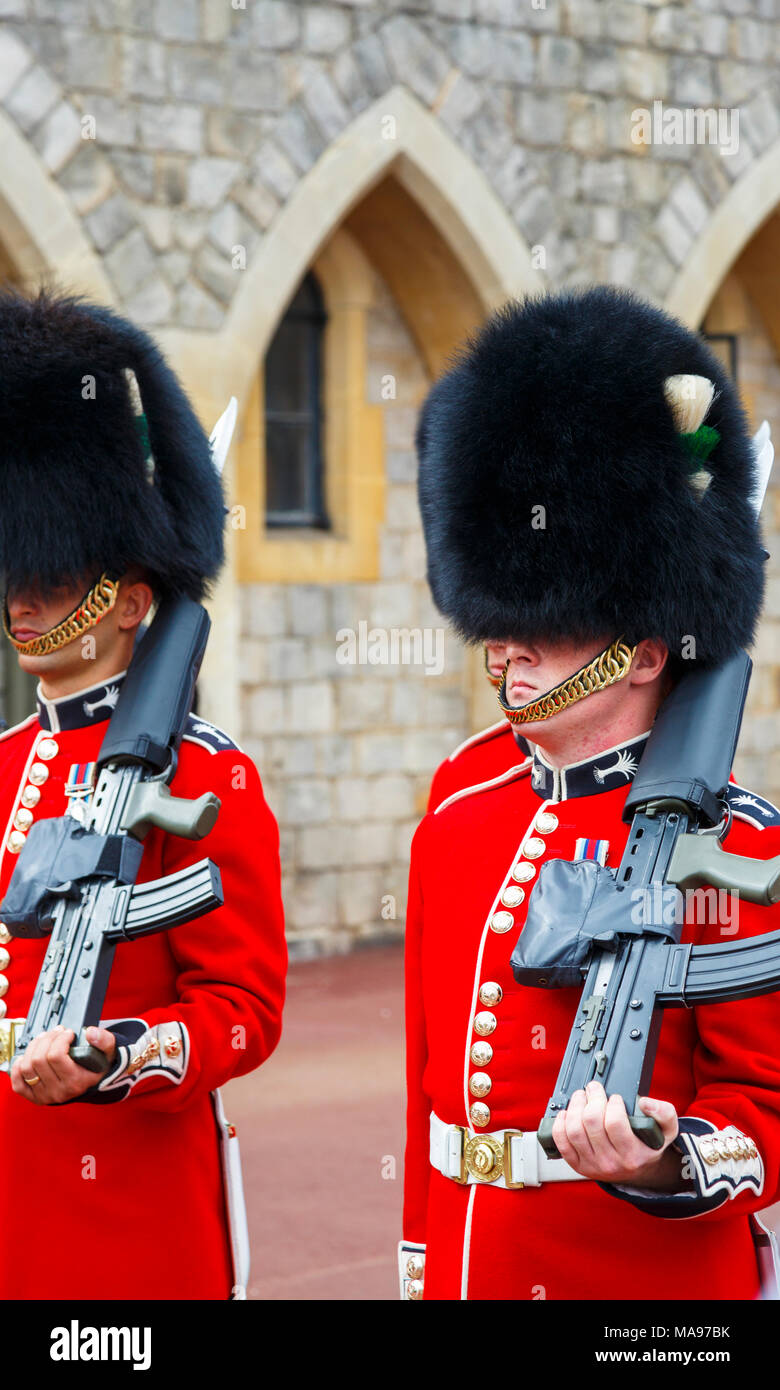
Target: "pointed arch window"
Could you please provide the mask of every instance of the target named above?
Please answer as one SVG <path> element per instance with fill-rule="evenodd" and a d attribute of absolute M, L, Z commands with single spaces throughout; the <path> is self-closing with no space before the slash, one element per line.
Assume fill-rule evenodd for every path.
<path fill-rule="evenodd" d="M 325 503 L 323 448 L 324 425 L 323 410 L 323 345 L 327 316 L 321 289 L 313 273 L 309 272 L 302 282 L 276 332 L 266 356 L 265 369 L 266 495 L 266 527 L 309 527 L 328 529 L 329 523 Z"/>

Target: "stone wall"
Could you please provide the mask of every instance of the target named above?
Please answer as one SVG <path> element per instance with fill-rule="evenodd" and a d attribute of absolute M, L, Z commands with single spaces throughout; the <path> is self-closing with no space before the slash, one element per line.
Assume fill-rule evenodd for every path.
<path fill-rule="evenodd" d="M 216 329 L 241 282 L 231 265 L 231 248 L 240 242 L 250 255 L 304 175 L 359 113 L 400 82 L 437 116 L 482 171 L 529 243 L 545 245 L 547 274 L 554 283 L 594 280 L 630 283 L 662 299 L 709 216 L 738 177 L 778 137 L 780 28 L 774 0 L 694 0 L 683 6 L 636 0 L 354 0 L 310 5 L 292 0 L 246 0 L 242 10 L 218 0 L 0 0 L 0 101 L 71 200 L 104 264 L 120 305 L 142 322 L 198 329 Z M 631 139 L 633 109 L 657 101 L 677 105 L 740 108 L 740 152 L 724 158 L 712 144 L 636 146 Z"/>
<path fill-rule="evenodd" d="M 3 199 L 22 188 L 33 203 L 40 173 L 68 209 L 118 308 L 159 334 L 202 383 L 228 348 L 247 358 L 246 305 L 240 333 L 226 346 L 248 276 L 233 264 L 236 245 L 244 248 L 250 269 L 290 203 L 326 152 L 335 157 L 360 113 L 382 112 L 382 101 L 401 85 L 474 163 L 485 198 L 497 199 L 549 285 L 624 283 L 663 303 L 694 258 L 706 283 L 730 264 L 706 238 L 730 196 L 780 145 L 780 19 L 774 0 L 453 0 L 248 0 L 238 9 L 228 0 L 0 0 L 0 123 L 28 143 L 36 168 L 14 171 L 0 190 L 0 238 L 20 235 L 18 218 L 5 215 Z M 336 633 L 347 627 L 437 627 L 424 584 L 413 484 L 412 429 L 426 378 L 414 344 L 382 282 L 370 324 L 369 399 L 381 402 L 381 375 L 394 374 L 399 392 L 384 410 L 387 492 L 379 578 L 373 584 L 246 585 L 241 594 L 240 671 L 225 669 L 224 682 L 242 690 L 241 741 L 256 758 L 282 828 L 288 914 L 296 950 L 343 949 L 355 939 L 401 931 L 409 840 L 434 766 L 469 730 L 472 705 L 461 649 L 448 638 L 444 675 L 425 677 L 422 666 L 340 666 Z M 738 771 L 755 789 L 780 798 L 780 505 L 776 488 L 766 529 L 774 554 Z M 631 140 L 633 112 L 656 102 L 680 108 L 707 105 L 739 112 L 739 150 L 728 156 L 709 143 L 638 145 Z M 780 438 L 780 384 L 775 348 L 755 308 L 742 334 L 740 370 L 753 395 L 756 424 L 766 413 Z M 43 198 L 28 217 L 29 239 L 55 279 L 66 219 L 51 218 Z M 764 172 L 739 210 L 752 219 L 769 183 Z M 6 274 L 9 248 L 0 248 L 0 274 Z"/>
<path fill-rule="evenodd" d="M 424 582 L 424 555 L 416 503 L 413 434 L 417 408 L 428 383 L 416 350 L 384 283 L 375 275 L 374 301 L 367 323 L 367 396 L 383 407 L 387 478 L 386 520 L 382 529 L 380 579 L 372 584 L 243 585 L 241 669 L 244 746 L 257 762 L 270 802 L 280 822 L 288 931 L 295 954 L 344 949 L 357 940 L 397 934 L 403 929 L 410 841 L 425 806 L 432 770 L 466 734 L 469 713 L 463 678 L 463 650 L 448 633 L 444 640 L 444 670 L 427 676 L 423 664 L 339 665 L 337 634 L 365 622 L 368 630 L 442 628 Z M 391 374 L 397 383 L 395 400 L 382 400 L 381 381 Z"/>

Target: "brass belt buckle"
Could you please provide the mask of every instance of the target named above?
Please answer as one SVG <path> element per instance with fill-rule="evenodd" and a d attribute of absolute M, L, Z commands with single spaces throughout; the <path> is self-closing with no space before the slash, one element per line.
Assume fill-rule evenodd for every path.
<path fill-rule="evenodd" d="M 0 1066 L 7 1066 L 14 1057 L 16 1050 L 16 1040 L 17 1034 L 22 1032 L 26 1020 L 22 1018 L 6 1019 L 0 1020 Z"/>
<path fill-rule="evenodd" d="M 464 1152 L 464 1160 L 467 1171 L 475 1181 L 489 1183 L 495 1182 L 502 1176 L 504 1168 L 504 1149 L 500 1141 L 491 1134 L 475 1134 L 466 1141 Z"/>
<path fill-rule="evenodd" d="M 524 1185 L 522 1181 L 513 1179 L 512 1174 L 511 1149 L 511 1141 L 513 1137 L 522 1139 L 523 1135 L 523 1131 L 505 1130 L 504 1135 L 503 1158 L 503 1169 L 504 1173 L 505 1187 L 509 1189 L 522 1189 Z"/>

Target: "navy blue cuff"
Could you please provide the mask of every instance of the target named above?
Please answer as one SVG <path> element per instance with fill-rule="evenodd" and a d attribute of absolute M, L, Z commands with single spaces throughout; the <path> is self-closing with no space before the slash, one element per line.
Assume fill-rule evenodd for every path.
<path fill-rule="evenodd" d="M 690 1185 L 688 1189 L 677 1192 L 654 1191 L 617 1184 L 597 1184 L 607 1193 L 627 1202 L 649 1215 L 667 1219 L 686 1219 L 706 1214 L 746 1191 L 760 1196 L 764 1182 L 763 1162 L 753 1141 L 732 1125 L 719 1132 L 709 1121 L 687 1116 L 679 1120 L 679 1133 L 672 1146 L 683 1155 L 682 1174 Z"/>

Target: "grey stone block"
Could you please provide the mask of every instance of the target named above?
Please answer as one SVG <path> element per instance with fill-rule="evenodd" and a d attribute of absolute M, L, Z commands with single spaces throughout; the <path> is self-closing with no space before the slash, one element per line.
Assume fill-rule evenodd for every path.
<path fill-rule="evenodd" d="M 607 0 L 607 3 L 599 6 L 603 14 L 603 36 L 616 43 L 642 44 L 646 41 L 648 29 L 648 15 L 644 8 L 631 0 Z"/>
<path fill-rule="evenodd" d="M 708 59 L 694 56 L 672 57 L 670 65 L 670 92 L 676 103 L 687 106 L 709 106 L 717 101 L 717 86 L 715 68 Z"/>
<path fill-rule="evenodd" d="M 258 144 L 263 137 L 263 117 L 244 112 L 236 113 L 223 109 L 208 110 L 206 118 L 207 136 L 207 148 L 209 153 L 228 157 L 248 160 L 253 156 Z"/>
<path fill-rule="evenodd" d="M 274 138 L 300 173 L 305 173 L 315 162 L 325 147 L 326 142 L 322 134 L 308 115 L 299 105 L 288 109 L 278 122 L 274 132 Z"/>
<path fill-rule="evenodd" d="M 612 94 L 619 90 L 620 76 L 613 45 L 601 43 L 584 43 L 582 49 L 582 82 L 586 91 L 597 93 Z"/>
<path fill-rule="evenodd" d="M 174 96 L 190 102 L 208 105 L 222 105 L 226 99 L 226 76 L 223 55 L 213 48 L 184 48 L 170 51 L 169 60 L 170 86 Z"/>
<path fill-rule="evenodd" d="M 225 305 L 229 304 L 238 286 L 241 271 L 233 266 L 231 256 L 219 251 L 209 242 L 200 247 L 195 259 L 195 270 L 199 280 L 209 291 Z"/>
<path fill-rule="evenodd" d="M 432 0 L 432 6 L 435 13 L 443 18 L 454 20 L 467 20 L 473 18 L 474 8 L 474 0 Z"/>
<path fill-rule="evenodd" d="M 392 85 L 392 78 L 381 42 L 375 34 L 369 34 L 356 42 L 352 50 L 356 61 L 364 75 L 370 91 L 375 97 L 383 93 Z"/>
<path fill-rule="evenodd" d="M 289 698 L 286 725 L 286 732 L 316 732 L 331 733 L 335 727 L 335 705 L 333 687 L 329 681 L 321 680 L 294 686 L 286 692 Z"/>
<path fill-rule="evenodd" d="M 204 116 L 202 110 L 193 105 L 164 103 L 158 105 L 145 102 L 139 104 L 139 118 L 142 144 L 151 150 L 172 151 L 194 154 L 200 153 L 203 145 L 203 128 Z"/>
<path fill-rule="evenodd" d="M 61 101 L 55 107 L 37 128 L 33 137 L 33 143 L 38 150 L 44 162 L 52 173 L 57 174 L 82 145 L 82 127 L 77 113 L 67 101 Z"/>
<path fill-rule="evenodd" d="M 350 122 L 351 116 L 350 112 L 327 73 L 320 71 L 303 88 L 302 101 L 313 120 L 328 141 L 333 140 Z"/>
<path fill-rule="evenodd" d="M 173 250 L 163 254 L 160 259 L 160 266 L 170 284 L 176 288 L 182 285 L 190 273 L 191 267 L 191 260 L 188 254 L 179 250 Z"/>
<path fill-rule="evenodd" d="M 616 59 L 620 68 L 622 88 L 631 96 L 639 99 L 648 104 L 657 99 L 663 100 L 670 90 L 669 69 L 669 59 L 666 54 L 654 53 L 643 48 L 626 47 L 618 50 Z"/>
<path fill-rule="evenodd" d="M 287 157 L 272 140 L 266 140 L 259 149 L 254 161 L 254 166 L 263 182 L 281 202 L 285 201 L 294 190 L 298 182 L 298 175 Z"/>
<path fill-rule="evenodd" d="M 85 219 L 85 226 L 99 252 L 106 253 L 122 237 L 126 235 L 137 223 L 136 215 L 124 196 L 119 192 L 108 198 Z"/>
<path fill-rule="evenodd" d="M 35 16 L 37 20 L 48 21 L 55 21 L 61 25 L 70 24 L 82 25 L 88 23 L 91 17 L 89 13 L 89 0 L 35 0 Z"/>
<path fill-rule="evenodd" d="M 303 17 L 303 48 L 314 55 L 325 55 L 334 53 L 348 42 L 350 35 L 350 18 L 344 11 L 328 5 L 317 4 L 306 6 Z"/>
<path fill-rule="evenodd" d="M 352 740 L 347 740 L 340 734 L 333 735 L 327 734 L 318 737 L 315 741 L 315 754 L 314 769 L 317 774 L 332 777 L 338 777 L 352 772 L 354 764 L 354 749 Z"/>
<path fill-rule="evenodd" d="M 195 41 L 200 37 L 200 0 L 155 0 L 152 12 L 154 31 L 162 38 L 172 40 Z"/>
<path fill-rule="evenodd" d="M 61 186 L 67 194 L 75 210 L 80 216 L 84 217 L 106 198 L 115 186 L 114 172 L 108 160 L 95 146 L 95 142 L 83 142 L 83 147 L 66 166 L 60 177 Z"/>
<path fill-rule="evenodd" d="M 555 200 L 550 190 L 541 185 L 529 191 L 515 208 L 515 214 L 519 225 L 529 244 L 543 244 L 546 235 L 554 228 L 556 217 L 556 207 Z"/>
<path fill-rule="evenodd" d="M 481 103 L 482 97 L 480 89 L 467 78 L 460 75 L 455 79 L 439 109 L 439 118 L 453 133 L 457 133 L 463 125 L 473 118 Z"/>
<path fill-rule="evenodd" d="M 298 45 L 300 30 L 300 6 L 288 0 L 248 0 L 248 7 L 251 12 L 251 30 L 253 43 L 258 47 L 270 49 L 290 49 Z"/>
<path fill-rule="evenodd" d="M 310 776 L 302 779 L 290 779 L 285 785 L 281 810 L 282 818 L 288 825 L 309 825 L 327 822 L 331 816 L 331 783 L 325 779 L 315 779 Z"/>
<path fill-rule="evenodd" d="M 266 638 L 285 635 L 287 628 L 286 586 L 267 584 L 247 584 L 241 586 L 241 631 L 253 637 Z"/>
<path fill-rule="evenodd" d="M 129 192 L 142 199 L 149 200 L 154 196 L 155 182 L 155 162 L 153 156 L 136 152 L 127 152 L 123 150 L 114 150 L 112 154 L 111 162 L 120 181 Z M 73 160 L 75 165 L 79 160 Z"/>
<path fill-rule="evenodd" d="M 678 266 L 683 263 L 691 247 L 693 240 L 693 235 L 690 229 L 673 207 L 667 204 L 663 209 L 655 222 L 655 226 L 663 245 L 672 261 Z"/>
<path fill-rule="evenodd" d="M 685 52 L 694 52 L 698 45 L 698 16 L 679 5 L 665 5 L 652 16 L 649 34 L 650 42 L 657 47 Z"/>
<path fill-rule="evenodd" d="M 375 667 L 355 667 L 350 679 L 342 680 L 338 688 L 338 728 L 343 731 L 370 730 L 387 724 L 388 698 L 388 683 Z M 387 675 L 387 668 L 383 668 L 383 673 Z"/>
<path fill-rule="evenodd" d="M 4 101 L 24 73 L 32 66 L 33 58 L 29 48 L 11 29 L 0 31 L 0 101 Z"/>
<path fill-rule="evenodd" d="M 232 192 L 232 196 L 259 229 L 264 230 L 272 221 L 278 210 L 278 201 L 259 181 L 237 185 Z M 259 237 L 255 229 L 244 244 L 248 255 L 257 243 Z"/>
<path fill-rule="evenodd" d="M 537 79 L 540 85 L 568 89 L 576 86 L 580 78 L 582 55 L 582 47 L 576 40 L 544 34 L 539 41 L 537 69 Z"/>
<path fill-rule="evenodd" d="M 612 245 L 618 241 L 620 234 L 620 210 L 612 205 L 601 205 L 593 207 L 593 218 L 592 235 L 596 241 Z"/>
<path fill-rule="evenodd" d="M 402 15 L 398 15 L 383 25 L 380 31 L 389 67 L 396 80 L 409 87 L 423 102 L 430 104 L 436 96 L 447 73 L 449 64 L 442 50 L 432 42 L 420 25 Z"/>
<path fill-rule="evenodd" d="M 603 98 L 576 93 L 570 95 L 567 100 L 567 141 L 575 149 L 588 153 L 597 153 L 607 147 L 607 104 Z"/>
<path fill-rule="evenodd" d="M 588 199 L 618 202 L 625 200 L 627 181 L 625 161 L 617 155 L 613 155 L 603 160 L 584 160 L 581 166 L 582 192 Z"/>
<path fill-rule="evenodd" d="M 104 147 L 129 147 L 137 144 L 137 109 L 133 105 L 114 98 L 91 93 L 85 101 L 85 113 L 94 116 L 97 145 Z M 142 156 L 135 153 L 132 157 L 138 169 Z M 116 157 L 112 149 L 112 160 Z"/>
<path fill-rule="evenodd" d="M 737 20 L 733 26 L 732 32 L 734 37 L 735 56 L 740 59 L 756 63 L 764 62 L 771 50 L 774 33 L 771 27 L 747 18 Z"/>
<path fill-rule="evenodd" d="M 744 132 L 753 148 L 762 150 L 776 139 L 780 130 L 780 115 L 777 102 L 768 88 L 763 88 L 740 113 L 740 127 Z"/>
<path fill-rule="evenodd" d="M 246 247 L 247 259 L 258 243 L 257 231 L 249 220 L 239 209 L 233 201 L 226 203 L 214 213 L 208 224 L 208 236 L 213 245 L 224 255 L 232 259 L 236 245 Z"/>
<path fill-rule="evenodd" d="M 274 777 L 278 779 L 292 777 L 300 778 L 310 776 L 314 768 L 315 750 L 315 739 L 298 735 L 294 737 L 272 737 L 266 740 L 268 750 L 266 765 Z"/>
<path fill-rule="evenodd" d="M 710 215 L 710 210 L 699 189 L 690 177 L 684 176 L 675 183 L 669 199 L 669 205 L 679 214 L 690 230 L 697 234 L 701 232 L 709 219 Z"/>
<path fill-rule="evenodd" d="M 133 293 L 140 288 L 144 281 L 150 278 L 156 270 L 156 259 L 142 228 L 136 226 L 118 241 L 105 257 L 106 268 L 119 293 L 123 298 Z"/>
<path fill-rule="evenodd" d="M 261 112 L 274 112 L 282 109 L 285 101 L 283 74 L 278 58 L 265 53 L 242 49 L 229 51 L 228 89 L 232 108 Z"/>
<path fill-rule="evenodd" d="M 333 79 L 338 90 L 354 114 L 358 113 L 369 105 L 372 99 L 365 76 L 351 49 L 345 49 L 336 57 L 332 71 Z"/>
<path fill-rule="evenodd" d="M 574 38 L 594 40 L 601 37 L 605 27 L 605 6 L 601 0 L 565 0 L 563 7 L 567 32 Z"/>
<path fill-rule="evenodd" d="M 96 32 L 65 29 L 63 33 L 64 56 L 61 75 L 65 84 L 72 87 L 111 92 L 116 90 L 119 71 L 119 46 L 115 35 Z"/>
<path fill-rule="evenodd" d="M 564 139 L 567 115 L 565 100 L 560 94 L 541 93 L 533 89 L 519 93 L 516 112 L 519 133 L 522 139 L 532 145 L 560 145 Z"/>
<path fill-rule="evenodd" d="M 702 17 L 699 26 L 700 45 L 704 52 L 716 56 L 726 55 L 729 50 L 729 21 L 725 16 L 712 14 Z"/>
<path fill-rule="evenodd" d="M 55 83 L 44 68 L 38 65 L 28 69 L 5 100 L 5 108 L 25 133 L 29 133 L 46 115 L 61 96 L 61 87 Z"/>
<path fill-rule="evenodd" d="M 325 587 L 318 585 L 296 585 L 289 586 L 288 600 L 289 630 L 295 636 L 318 636 L 327 634 L 329 624 L 328 605 L 328 594 Z"/>
<path fill-rule="evenodd" d="M 172 209 L 179 207 L 186 203 L 189 161 L 184 156 L 163 154 L 157 157 L 155 187 L 157 197 Z M 196 225 L 201 222 L 201 214 L 194 218 Z M 190 244 L 183 241 L 182 244 Z"/>
<path fill-rule="evenodd" d="M 189 167 L 188 176 L 187 199 L 189 205 L 195 208 L 214 209 L 224 201 L 231 186 L 241 172 L 240 162 L 217 157 L 209 156 L 194 160 Z"/>

